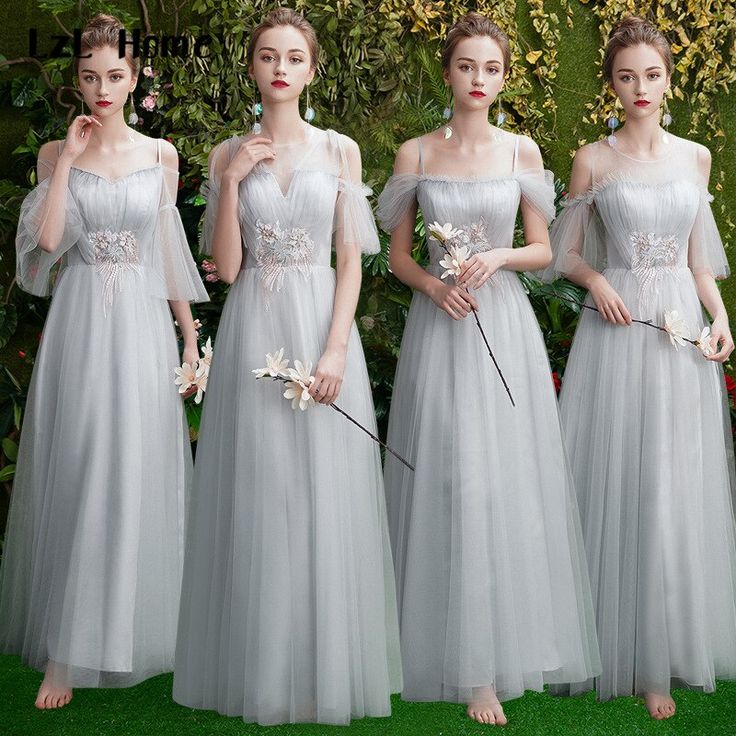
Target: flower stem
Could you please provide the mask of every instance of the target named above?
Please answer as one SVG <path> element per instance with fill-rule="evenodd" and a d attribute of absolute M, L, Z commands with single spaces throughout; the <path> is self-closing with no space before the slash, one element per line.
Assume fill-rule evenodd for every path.
<path fill-rule="evenodd" d="M 328 405 L 342 415 L 358 427 L 386 450 L 393 455 L 409 469 L 415 472 L 415 467 L 399 454 L 346 412 L 334 403 Z M 272 376 L 272 380 L 287 383 L 294 380 L 283 376 Z M 265 378 L 271 376 L 263 376 Z"/>
<path fill-rule="evenodd" d="M 599 309 L 568 297 L 563 296 L 552 289 L 553 296 L 559 299 L 576 305 L 582 308 L 601 313 Z M 632 318 L 632 322 L 653 328 L 667 333 L 667 329 L 659 325 L 655 324 L 650 320 L 641 320 Z M 681 338 L 696 346 L 698 345 L 698 341 L 683 337 Z"/>

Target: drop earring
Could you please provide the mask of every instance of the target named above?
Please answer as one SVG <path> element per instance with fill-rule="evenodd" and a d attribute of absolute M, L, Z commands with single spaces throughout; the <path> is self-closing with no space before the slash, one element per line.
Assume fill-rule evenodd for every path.
<path fill-rule="evenodd" d="M 311 107 L 310 98 L 310 92 L 309 85 L 307 85 L 307 97 L 306 104 L 307 104 L 304 115 L 304 120 L 310 124 L 315 117 L 315 110 Z"/>
<path fill-rule="evenodd" d="M 667 98 L 665 96 L 664 100 L 663 113 L 661 123 L 664 129 L 664 132 L 662 136 L 662 143 L 669 144 L 670 140 L 669 131 L 669 127 L 673 120 L 671 115 L 669 111 Z"/>
<path fill-rule="evenodd" d="M 502 127 L 507 117 L 504 111 L 503 111 L 500 97 L 499 96 L 498 105 L 498 112 L 496 117 L 496 121 L 497 127 Z"/>
<path fill-rule="evenodd" d="M 614 108 L 610 116 L 606 120 L 606 125 L 610 131 L 608 138 L 608 142 L 610 146 L 615 146 L 617 142 L 617 139 L 615 135 L 615 130 L 620 126 L 620 121 L 618 116 L 619 102 L 618 97 L 615 98 Z"/>
<path fill-rule="evenodd" d="M 133 95 L 131 89 L 130 94 L 130 99 L 131 111 L 128 117 L 128 125 L 133 126 L 137 124 L 139 120 L 139 116 L 137 114 L 135 107 Z"/>
<path fill-rule="evenodd" d="M 443 119 L 448 122 L 452 116 L 452 109 L 449 105 L 443 109 Z M 453 133 L 452 129 L 448 123 L 445 123 L 444 137 L 446 140 L 450 138 Z"/>
<path fill-rule="evenodd" d="M 261 124 L 258 118 L 262 115 L 263 109 L 263 105 L 259 102 L 255 102 L 252 106 L 252 111 L 253 121 L 251 130 L 253 134 L 258 135 L 262 132 L 262 128 Z"/>

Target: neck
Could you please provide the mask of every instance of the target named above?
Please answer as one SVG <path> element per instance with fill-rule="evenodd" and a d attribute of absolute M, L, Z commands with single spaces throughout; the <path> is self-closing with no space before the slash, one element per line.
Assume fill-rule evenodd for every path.
<path fill-rule="evenodd" d="M 644 118 L 627 120 L 627 121 L 620 134 L 616 133 L 616 137 L 623 141 L 629 147 L 638 151 L 647 153 L 659 150 L 662 144 L 662 132 L 657 115 L 651 115 Z"/>
<path fill-rule="evenodd" d="M 279 144 L 299 142 L 303 139 L 309 124 L 301 118 L 299 111 L 299 98 L 280 103 L 268 101 L 263 103 L 263 113 L 260 121 L 262 126 L 263 135 L 271 139 L 273 143 Z"/>
<path fill-rule="evenodd" d="M 113 117 L 102 119 L 102 128 L 95 125 L 93 129 L 93 139 L 100 147 L 110 148 L 129 143 L 132 135 L 131 130 L 126 123 L 121 109 L 119 114 Z"/>
<path fill-rule="evenodd" d="M 486 108 L 481 110 L 456 110 L 448 124 L 452 128 L 453 132 L 457 137 L 458 143 L 470 145 L 470 146 L 488 143 L 491 138 L 494 128 L 488 121 L 488 112 Z"/>

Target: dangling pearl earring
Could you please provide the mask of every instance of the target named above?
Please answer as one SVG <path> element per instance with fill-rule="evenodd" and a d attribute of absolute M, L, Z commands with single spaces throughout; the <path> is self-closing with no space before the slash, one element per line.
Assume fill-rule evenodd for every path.
<path fill-rule="evenodd" d="M 309 85 L 307 85 L 307 104 L 304 115 L 304 120 L 309 123 L 315 118 L 315 112 L 310 103 L 310 92 Z"/>
<path fill-rule="evenodd" d="M 133 95 L 131 89 L 130 94 L 130 99 L 131 111 L 128 117 L 128 125 L 133 126 L 137 124 L 139 120 L 139 116 L 137 114 L 135 107 Z"/>
<path fill-rule="evenodd" d="M 443 109 L 443 120 L 449 121 L 452 116 L 452 108 L 448 106 Z M 444 138 L 447 140 L 452 136 L 453 132 L 451 127 L 447 124 L 445 125 Z"/>
<path fill-rule="evenodd" d="M 262 115 L 263 109 L 263 105 L 259 102 L 255 102 L 252 106 L 253 121 L 251 130 L 253 134 L 258 135 L 262 132 L 262 128 L 261 124 L 258 119 Z"/>
<path fill-rule="evenodd" d="M 662 136 L 662 143 L 669 144 L 670 138 L 668 131 L 669 127 L 673 120 L 671 115 L 669 111 L 667 98 L 665 96 L 664 100 L 663 113 L 661 123 L 665 131 Z"/>
<path fill-rule="evenodd" d="M 500 96 L 498 102 L 498 112 L 496 117 L 496 121 L 497 127 L 502 127 L 507 117 L 503 111 Z"/>

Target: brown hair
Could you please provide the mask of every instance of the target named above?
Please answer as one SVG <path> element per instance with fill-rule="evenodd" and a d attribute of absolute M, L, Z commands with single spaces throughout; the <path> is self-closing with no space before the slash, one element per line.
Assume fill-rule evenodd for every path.
<path fill-rule="evenodd" d="M 449 68 L 453 52 L 461 39 L 482 36 L 487 36 L 497 42 L 502 51 L 503 57 L 504 73 L 509 72 L 511 57 L 509 41 L 508 37 L 501 28 L 484 16 L 476 12 L 469 12 L 457 20 L 449 31 L 441 53 L 442 68 L 446 70 Z"/>
<path fill-rule="evenodd" d="M 247 61 L 249 65 L 253 64 L 256 45 L 259 37 L 265 31 L 280 26 L 292 26 L 303 34 L 306 40 L 310 56 L 311 69 L 316 68 L 319 54 L 319 46 L 313 26 L 299 13 L 289 8 L 281 7 L 270 11 L 259 24 L 253 29 L 247 48 Z"/>
<path fill-rule="evenodd" d="M 109 47 L 119 49 L 119 32 L 124 29 L 122 22 L 116 17 L 100 13 L 89 20 L 82 32 L 80 45 L 82 53 L 85 54 L 92 50 Z M 125 57 L 134 77 L 138 75 L 140 65 L 138 59 L 132 56 L 132 46 L 126 45 Z M 74 58 L 75 69 L 78 73 L 79 65 L 84 59 Z M 126 40 L 133 40 L 126 32 Z"/>
<path fill-rule="evenodd" d="M 616 55 L 620 50 L 643 44 L 652 46 L 662 57 L 667 75 L 671 77 L 674 67 L 673 55 L 669 43 L 663 34 L 653 25 L 641 17 L 630 15 L 617 22 L 612 29 L 605 50 L 603 64 L 604 75 L 609 83 L 613 82 L 613 67 Z"/>

